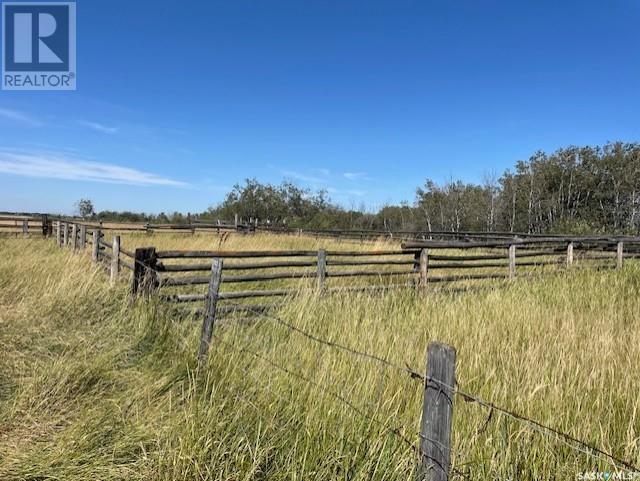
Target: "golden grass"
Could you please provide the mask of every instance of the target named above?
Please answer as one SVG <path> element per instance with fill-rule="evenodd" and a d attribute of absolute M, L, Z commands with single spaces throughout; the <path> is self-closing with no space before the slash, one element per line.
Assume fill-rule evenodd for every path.
<path fill-rule="evenodd" d="M 325 480 L 405 480 L 412 477 L 416 460 L 413 450 L 386 428 L 399 426 L 406 437 L 417 443 L 422 392 L 420 384 L 402 373 L 318 344 L 268 319 L 218 326 L 207 365 L 198 370 L 194 364 L 200 325 L 175 319 L 157 301 L 129 304 L 125 282 L 111 289 L 103 272 L 91 266 L 87 257 L 64 252 L 45 240 L 1 239 L 0 244 L 0 458 L 0 479 Z M 640 268 L 630 261 L 622 271 L 579 271 L 519 280 L 499 288 L 457 294 L 444 292 L 421 295 L 410 289 L 377 294 L 304 295 L 290 300 L 276 315 L 314 335 L 424 371 L 426 346 L 435 339 L 455 346 L 458 354 L 457 378 L 461 388 L 579 437 L 636 464 L 640 464 L 640 424 L 639 407 L 640 311 L 637 297 Z M 598 461 L 495 413 L 485 427 L 488 411 L 457 398 L 454 413 L 454 463 L 469 479 L 575 479 L 578 473 L 592 470 L 613 471 L 609 462 Z M 327 240 L 267 236 L 233 237 L 227 241 L 226 249 L 329 247 Z M 146 239 L 159 248 L 215 249 L 215 240 L 163 234 Z M 306 377 L 345 398 L 365 412 L 363 418 L 340 401 L 307 382 L 275 368 L 270 362 Z M 123 246 L 131 248 L 135 236 L 124 235 Z"/>

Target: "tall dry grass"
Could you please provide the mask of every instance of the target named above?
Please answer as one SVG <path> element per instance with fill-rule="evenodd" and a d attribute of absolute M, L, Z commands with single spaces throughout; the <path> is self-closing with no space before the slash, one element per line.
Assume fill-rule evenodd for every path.
<path fill-rule="evenodd" d="M 412 476 L 416 460 L 413 450 L 388 429 L 396 428 L 417 444 L 421 404 L 421 386 L 405 374 L 319 344 L 267 318 L 218 326 L 207 364 L 199 369 L 195 363 L 199 324 L 170 317 L 163 305 L 153 301 L 130 305 L 124 283 L 111 289 L 103 272 L 92 267 L 86 257 L 59 250 L 48 240 L 0 239 L 0 444 L 0 479 L 324 480 L 406 480 Z M 423 296 L 409 289 L 380 294 L 305 295 L 289 301 L 276 315 L 311 334 L 423 371 L 427 344 L 436 339 L 457 347 L 457 379 L 461 388 L 588 441 L 636 464 L 640 464 L 639 370 L 640 350 L 639 267 L 629 262 L 621 272 L 582 271 L 517 281 L 499 288 L 458 294 L 434 293 Z M 613 470 L 607 461 L 598 461 L 496 413 L 488 420 L 487 410 L 457 398 L 454 414 L 454 460 L 456 468 L 473 479 L 574 479 L 580 471 Z M 315 240 L 272 237 L 233 237 L 225 248 L 316 248 Z M 210 239 L 193 238 L 193 245 L 160 234 L 151 239 L 158 248 L 209 248 Z M 357 414 L 335 395 L 351 402 L 364 416 Z"/>

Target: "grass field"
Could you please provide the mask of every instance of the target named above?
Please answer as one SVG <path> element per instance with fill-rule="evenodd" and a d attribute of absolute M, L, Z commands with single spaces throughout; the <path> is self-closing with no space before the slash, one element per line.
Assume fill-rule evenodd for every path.
<path fill-rule="evenodd" d="M 422 398 L 421 385 L 407 375 L 314 342 L 270 319 L 218 327 L 207 364 L 198 369 L 195 361 L 200 325 L 173 319 L 157 301 L 130 303 L 125 282 L 111 289 L 104 271 L 92 267 L 87 257 L 59 250 L 51 240 L 0 239 L 0 480 L 136 480 L 404 480 L 412 478 L 416 457 L 411 447 L 388 429 L 399 427 L 404 436 L 417 444 Z M 456 294 L 436 293 L 424 296 L 409 289 L 376 295 L 356 294 L 291 299 L 277 315 L 314 335 L 424 371 L 426 347 L 431 340 L 443 341 L 458 349 L 457 379 L 461 388 L 583 439 L 636 465 L 640 463 L 640 301 L 640 268 L 629 261 L 622 271 L 578 271 L 516 281 L 500 288 Z M 457 398 L 454 413 L 454 466 L 470 479 L 511 480 L 571 479 L 588 470 L 613 471 L 613 467 L 504 417 Z M 331 241 L 279 236 L 232 237 L 225 242 L 224 249 L 331 247 Z M 162 235 L 146 238 L 135 234 L 123 237 L 123 248 L 147 244 L 165 248 L 216 249 L 214 238 Z M 363 417 L 326 390 L 357 406 Z"/>

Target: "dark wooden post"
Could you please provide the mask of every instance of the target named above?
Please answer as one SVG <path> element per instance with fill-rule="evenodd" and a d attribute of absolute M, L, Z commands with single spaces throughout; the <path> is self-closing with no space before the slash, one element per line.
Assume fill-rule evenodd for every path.
<path fill-rule="evenodd" d="M 317 286 L 319 290 L 323 290 L 325 285 L 326 273 L 326 251 L 323 249 L 319 249 L 317 256 Z"/>
<path fill-rule="evenodd" d="M 72 224 L 71 233 L 71 245 L 74 252 L 77 250 L 78 244 L 78 231 L 77 224 L 73 223 L 75 224 Z"/>
<path fill-rule="evenodd" d="M 28 231 L 29 233 L 28 224 L 28 220 L 26 219 L 25 218 L 22 222 L 22 229 L 23 235 L 24 237 L 28 237 Z"/>
<path fill-rule="evenodd" d="M 44 215 L 43 213 L 41 222 L 42 226 L 42 233 L 43 237 L 48 237 L 49 233 L 49 224 L 48 217 L 45 213 Z"/>
<path fill-rule="evenodd" d="M 618 269 L 622 269 L 623 265 L 624 251 L 624 243 L 621 241 L 617 243 L 616 258 L 616 268 Z"/>
<path fill-rule="evenodd" d="M 567 250 L 566 265 L 568 268 L 572 266 L 574 261 L 574 245 L 573 241 L 569 241 L 568 245 L 567 246 Z"/>
<path fill-rule="evenodd" d="M 508 251 L 509 263 L 509 279 L 514 279 L 516 275 L 516 245 L 512 243 L 509 247 Z"/>
<path fill-rule="evenodd" d="M 211 274 L 205 306 L 200 345 L 198 352 L 198 359 L 200 363 L 206 359 L 212 338 L 216 315 L 217 304 L 222 277 L 223 259 L 214 259 L 212 265 Z"/>
<path fill-rule="evenodd" d="M 455 349 L 445 344 L 435 342 L 428 345 L 427 373 L 425 384 L 420 436 L 420 451 L 421 459 L 419 473 L 419 481 L 447 481 L 449 477 L 451 458 L 451 432 L 453 412 L 456 354 Z"/>
<path fill-rule="evenodd" d="M 100 244 L 99 246 L 100 238 L 100 231 L 98 230 L 93 230 L 92 237 L 92 261 L 93 263 L 97 263 L 99 258 L 99 252 Z"/>
<path fill-rule="evenodd" d="M 120 269 L 120 263 L 119 259 L 120 249 L 120 236 L 113 236 L 112 251 L 111 266 L 110 275 L 110 279 L 111 285 L 115 285 Z"/>
<path fill-rule="evenodd" d="M 86 224 L 85 226 L 84 224 L 80 226 L 80 248 L 84 251 L 86 247 L 87 237 L 87 231 Z"/>
<path fill-rule="evenodd" d="M 157 280 L 155 270 L 157 260 L 155 247 L 149 247 L 145 248 L 135 248 L 134 269 L 132 279 L 131 293 L 132 297 L 136 297 L 141 292 L 150 293 L 157 285 Z"/>

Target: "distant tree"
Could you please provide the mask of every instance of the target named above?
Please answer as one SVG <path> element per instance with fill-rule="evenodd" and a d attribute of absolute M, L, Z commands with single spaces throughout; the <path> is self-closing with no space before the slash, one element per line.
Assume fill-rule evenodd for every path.
<path fill-rule="evenodd" d="M 151 215 L 142 213 L 106 211 L 95 214 L 90 200 L 83 199 L 75 205 L 82 217 L 93 216 L 100 220 L 173 223 L 185 223 L 190 219 L 233 222 L 237 215 L 242 223 L 255 218 L 260 222 L 296 228 L 455 231 L 477 231 L 492 230 L 531 233 L 640 233 L 640 143 L 616 142 L 594 147 L 569 146 L 550 153 L 536 152 L 527 160 L 519 160 L 501 174 L 485 174 L 482 184 L 452 179 L 440 184 L 428 178 L 416 191 L 414 202 L 385 205 L 375 211 L 367 210 L 365 206 L 345 208 L 332 202 L 325 190 L 315 191 L 286 182 L 276 185 L 249 179 L 234 186 L 220 202 L 203 213 L 190 216 L 180 213 Z"/>
<path fill-rule="evenodd" d="M 76 210 L 83 219 L 95 215 L 95 212 L 93 204 L 91 200 L 83 198 L 77 201 L 75 205 Z"/>

